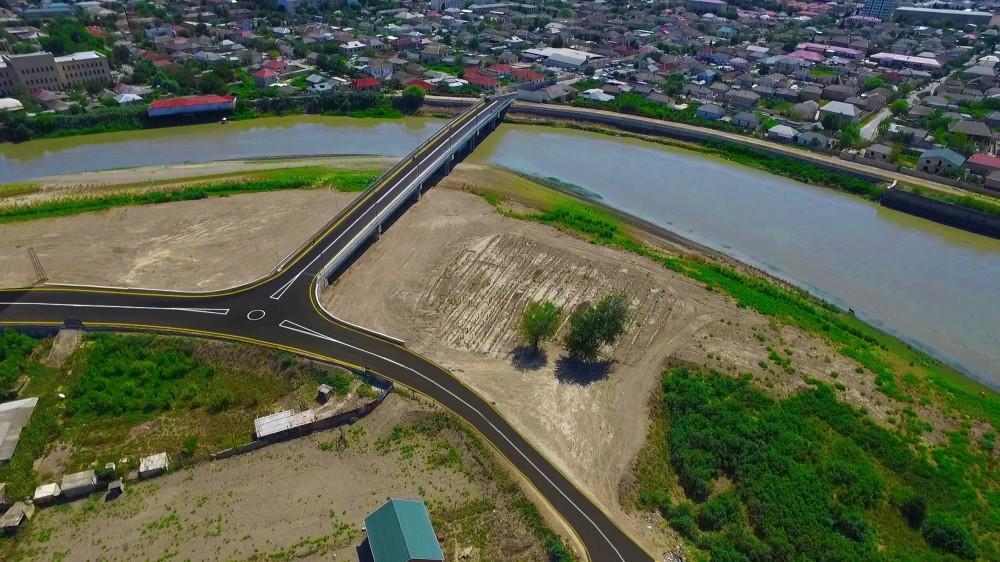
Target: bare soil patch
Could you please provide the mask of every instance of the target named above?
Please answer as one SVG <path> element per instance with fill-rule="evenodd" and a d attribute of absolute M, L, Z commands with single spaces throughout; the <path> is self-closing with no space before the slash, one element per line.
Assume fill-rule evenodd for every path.
<path fill-rule="evenodd" d="M 412 348 L 441 363 L 495 404 L 510 422 L 652 552 L 674 550 L 676 537 L 653 528 L 651 517 L 625 509 L 620 484 L 630 478 L 633 461 L 646 440 L 648 399 L 668 358 L 705 364 L 727 374 L 752 373 L 774 394 L 783 396 L 804 385 L 807 377 L 844 385 L 843 398 L 871 410 L 877 419 L 888 424 L 901 407 L 876 390 L 871 373 L 856 373 L 857 364 L 829 347 L 823 340 L 772 322 L 693 281 L 645 259 L 588 242 L 543 225 L 504 218 L 478 195 L 437 188 L 410 210 L 327 291 L 323 305 L 339 317 L 400 337 Z M 531 300 L 551 299 L 569 311 L 616 291 L 631 296 L 633 317 L 625 335 L 597 368 L 582 369 L 564 360 L 557 344 L 545 344 L 543 360 L 524 361 L 516 328 L 520 313 Z M 444 183 L 444 187 L 474 184 L 481 167 L 461 165 Z M 507 173 L 491 170 L 487 176 L 494 181 Z M 788 362 L 774 362 L 772 350 Z M 556 339 L 568 329 L 563 324 Z"/>
<path fill-rule="evenodd" d="M 0 271 L 0 287 L 30 286 L 38 282 L 27 250 L 33 247 L 50 282 L 124 286 L 203 291 L 224 288 L 251 281 L 267 273 L 284 257 L 357 196 L 326 189 L 285 191 L 208 198 L 203 200 L 120 208 L 66 217 L 0 225 L 0 263 L 10 264 Z"/>

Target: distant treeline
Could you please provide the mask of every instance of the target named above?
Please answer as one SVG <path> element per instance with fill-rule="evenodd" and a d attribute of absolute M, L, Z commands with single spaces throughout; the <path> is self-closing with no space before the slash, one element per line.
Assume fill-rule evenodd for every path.
<path fill-rule="evenodd" d="M 0 113 L 0 142 L 22 142 L 34 139 L 139 129 L 188 123 L 217 118 L 215 114 L 192 115 L 169 118 L 148 118 L 146 104 L 138 104 L 121 107 L 97 107 L 85 112 L 77 110 L 58 113 L 42 113 L 31 116 L 23 112 Z M 313 96 L 278 96 L 246 101 L 238 99 L 234 118 L 245 119 L 268 115 L 301 114 L 347 115 L 361 117 L 401 117 L 407 108 L 402 106 L 401 99 L 374 92 L 335 91 L 317 94 Z"/>

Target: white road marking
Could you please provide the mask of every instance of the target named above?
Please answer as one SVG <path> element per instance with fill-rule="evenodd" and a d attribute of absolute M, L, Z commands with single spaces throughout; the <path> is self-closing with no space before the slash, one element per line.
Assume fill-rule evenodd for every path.
<path fill-rule="evenodd" d="M 626 562 L 621 553 L 598 525 L 574 502 L 536 465 L 498 428 L 479 410 L 431 378 L 409 367 L 391 359 L 341 341 L 286 319 L 279 322 L 279 327 L 335 343 L 378 358 L 411 372 L 442 390 L 477 414 L 498 434 L 561 495 L 571 505 L 591 524 L 614 551 L 622 562 Z"/>
<path fill-rule="evenodd" d="M 122 309 L 133 310 L 149 310 L 170 311 L 187 312 L 228 316 L 230 309 L 175 307 L 132 306 L 120 305 L 83 304 L 63 303 L 26 302 L 19 301 L 17 302 L 0 302 L 0 305 L 15 306 L 40 306 L 61 307 L 84 308 Z"/>
<path fill-rule="evenodd" d="M 389 189 L 376 200 L 374 205 L 370 206 L 345 229 L 307 264 L 291 279 L 277 291 L 269 297 L 274 300 L 281 299 L 287 290 L 318 260 L 335 245 L 342 237 L 353 229 L 355 225 L 367 215 L 371 211 L 377 208 L 384 198 L 393 193 L 394 189 Z M 434 154 L 449 146 L 451 139 L 462 132 L 462 131 L 467 124 L 460 127 L 458 131 L 454 132 L 447 138 L 445 142 L 438 147 L 425 157 L 425 160 L 433 158 Z M 405 180 L 415 173 L 421 173 L 420 167 L 415 167 L 402 177 L 401 180 Z M 402 185 L 409 187 L 413 182 L 406 183 L 396 183 L 395 187 Z M 487 108 L 497 102 L 493 101 Z M 492 111 L 490 108 L 487 112 Z M 481 126 L 481 123 L 476 126 Z"/>
<path fill-rule="evenodd" d="M 264 310 L 256 309 L 250 311 L 247 315 L 247 319 L 252 321 L 256 321 L 260 320 L 265 317 L 266 314 Z"/>

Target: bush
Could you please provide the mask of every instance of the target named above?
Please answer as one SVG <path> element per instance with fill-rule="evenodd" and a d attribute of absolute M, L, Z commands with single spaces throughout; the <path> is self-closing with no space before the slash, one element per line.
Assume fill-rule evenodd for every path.
<path fill-rule="evenodd" d="M 0 333 L 0 399 L 6 397 L 27 367 L 28 359 L 38 342 L 34 339 L 13 330 L 5 330 Z"/>
<path fill-rule="evenodd" d="M 922 496 L 916 495 L 912 495 L 904 500 L 900 506 L 900 512 L 904 518 L 911 527 L 916 529 L 920 528 L 924 521 L 927 510 L 927 502 Z"/>
<path fill-rule="evenodd" d="M 975 540 L 963 521 L 951 513 L 933 513 L 926 518 L 921 528 L 921 532 L 929 544 L 935 548 L 968 559 L 975 559 L 979 553 Z"/>

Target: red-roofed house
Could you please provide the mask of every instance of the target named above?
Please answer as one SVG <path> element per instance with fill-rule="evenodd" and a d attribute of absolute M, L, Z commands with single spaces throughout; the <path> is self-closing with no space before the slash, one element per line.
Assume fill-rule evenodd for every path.
<path fill-rule="evenodd" d="M 500 85 L 499 80 L 481 74 L 478 68 L 474 67 L 466 67 L 463 78 L 471 84 L 486 89 L 494 89 Z"/>
<path fill-rule="evenodd" d="M 513 75 L 513 68 L 511 65 L 498 63 L 491 66 L 485 69 L 485 71 L 502 77 L 509 77 Z"/>
<path fill-rule="evenodd" d="M 512 75 L 514 79 L 520 82 L 525 82 L 534 85 L 540 85 L 547 80 L 547 76 L 543 74 L 530 69 L 521 68 L 513 70 Z"/>
<path fill-rule="evenodd" d="M 407 83 L 406 86 L 413 86 L 418 87 L 422 89 L 426 92 L 431 92 L 436 89 L 436 85 L 426 81 L 419 79 L 414 79 Z"/>
<path fill-rule="evenodd" d="M 355 90 L 364 91 L 377 91 L 381 89 L 381 82 L 375 78 L 367 77 L 354 80 L 351 87 Z"/>
<path fill-rule="evenodd" d="M 253 74 L 253 79 L 256 86 L 261 87 L 266 87 L 278 82 L 279 73 L 273 69 L 263 68 Z"/>
<path fill-rule="evenodd" d="M 969 158 L 966 163 L 969 169 L 975 173 L 985 176 L 996 170 L 1000 170 L 1000 157 L 985 153 L 976 153 Z"/>
<path fill-rule="evenodd" d="M 279 73 L 283 73 L 287 70 L 288 64 L 286 61 L 278 59 L 271 59 L 266 61 L 262 64 L 262 68 L 269 69 L 273 70 Z"/>
<path fill-rule="evenodd" d="M 796 50 L 788 55 L 787 57 L 809 62 L 818 63 L 825 61 L 825 57 L 821 54 L 812 51 L 804 50 Z"/>

